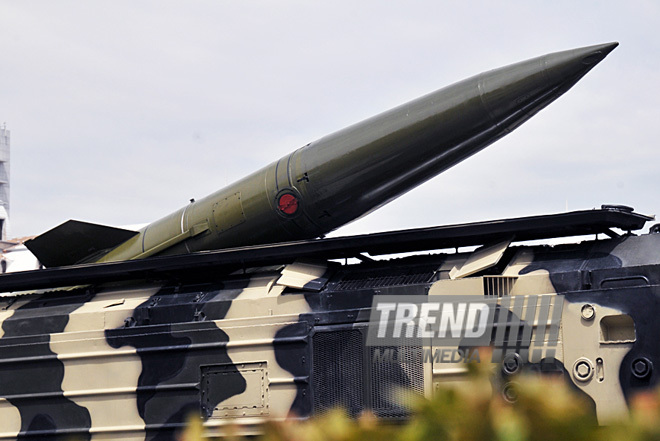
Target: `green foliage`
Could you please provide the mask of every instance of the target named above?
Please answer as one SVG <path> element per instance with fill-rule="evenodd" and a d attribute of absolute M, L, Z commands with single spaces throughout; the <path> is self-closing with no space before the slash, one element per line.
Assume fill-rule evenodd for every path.
<path fill-rule="evenodd" d="M 387 423 L 366 412 L 357 419 L 350 419 L 340 408 L 306 421 L 269 422 L 264 427 L 264 434 L 258 439 L 265 441 L 427 441 L 435 440 L 446 441 L 618 441 L 623 439 L 634 441 L 660 440 L 660 391 L 648 392 L 637 396 L 632 403 L 630 414 L 607 426 L 598 426 L 592 406 L 559 378 L 530 377 L 522 376 L 516 380 L 513 392 L 516 398 L 514 403 L 509 403 L 498 394 L 493 394 L 491 364 L 472 364 L 466 380 L 437 390 L 432 400 L 420 399 L 412 410 L 412 417 L 404 423 L 398 424 Z M 196 418 L 182 437 L 182 441 L 195 441 L 203 439 L 203 426 Z M 229 437 L 235 440 L 244 439 L 239 437 Z"/>

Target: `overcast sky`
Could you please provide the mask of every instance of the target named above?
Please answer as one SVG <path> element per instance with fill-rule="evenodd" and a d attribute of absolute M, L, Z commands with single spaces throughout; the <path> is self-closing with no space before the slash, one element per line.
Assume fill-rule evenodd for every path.
<path fill-rule="evenodd" d="M 11 234 L 17 236 L 39 234 L 70 218 L 118 226 L 153 221 L 246 175 L 313 140 L 422 95 L 478 73 L 551 52 L 618 40 L 621 45 L 566 94 L 510 135 L 376 212 L 337 231 L 339 235 L 557 212 L 597 207 L 605 203 L 628 204 L 645 214 L 660 214 L 660 83 L 660 1 L 520 1 L 516 2 L 360 1 L 104 1 L 0 0 L 0 119 L 11 132 Z"/>

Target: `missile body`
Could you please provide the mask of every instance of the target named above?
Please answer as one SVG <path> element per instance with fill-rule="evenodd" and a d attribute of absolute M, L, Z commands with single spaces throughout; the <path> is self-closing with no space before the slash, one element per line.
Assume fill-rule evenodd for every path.
<path fill-rule="evenodd" d="M 117 246 L 77 261 L 119 261 L 156 255 L 171 254 L 318 237 L 374 210 L 477 152 L 513 130 L 566 91 L 616 47 L 617 42 L 554 53 L 483 73 L 434 92 L 310 143 L 247 177 L 150 224 Z"/>

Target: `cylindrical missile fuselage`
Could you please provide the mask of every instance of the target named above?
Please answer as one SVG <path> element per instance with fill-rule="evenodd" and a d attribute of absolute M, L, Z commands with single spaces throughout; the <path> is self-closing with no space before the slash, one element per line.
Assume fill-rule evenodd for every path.
<path fill-rule="evenodd" d="M 188 205 L 140 230 L 139 234 L 108 253 L 98 261 L 115 261 L 165 254 L 179 254 L 196 251 L 311 238 L 323 235 L 381 206 L 477 152 L 514 129 L 566 91 L 615 47 L 613 43 L 551 54 L 480 74 L 407 103 L 313 142 L 223 189 Z"/>

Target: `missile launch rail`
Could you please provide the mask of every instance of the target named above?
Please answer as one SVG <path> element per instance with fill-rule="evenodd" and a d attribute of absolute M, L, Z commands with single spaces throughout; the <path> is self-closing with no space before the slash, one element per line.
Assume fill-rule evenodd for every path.
<path fill-rule="evenodd" d="M 223 267 L 236 268 L 287 263 L 296 259 L 307 258 L 328 260 L 347 258 L 370 259 L 363 254 L 378 255 L 482 245 L 508 239 L 513 242 L 575 236 L 604 234 L 610 237 L 619 236 L 611 228 L 617 228 L 628 232 L 641 229 L 645 223 L 654 218 L 633 212 L 632 208 L 619 205 L 603 205 L 601 209 L 584 210 L 548 215 L 533 216 L 463 224 L 412 229 L 351 236 L 269 244 L 194 253 L 185 255 L 156 257 L 146 259 L 106 263 L 76 265 L 0 275 L 0 292 L 22 291 L 85 284 L 93 284 L 140 279 L 161 280 L 180 278 L 182 273 L 194 272 L 194 278 L 204 271 L 215 271 Z"/>

